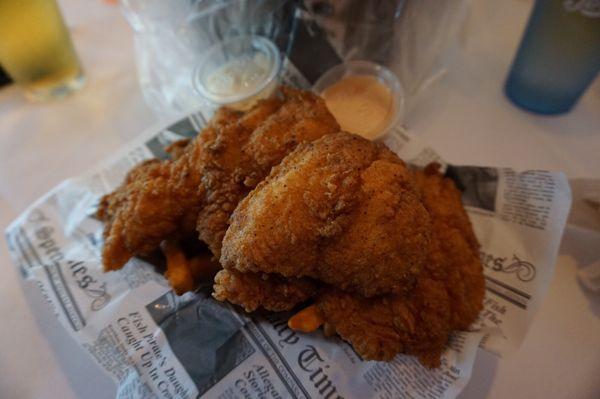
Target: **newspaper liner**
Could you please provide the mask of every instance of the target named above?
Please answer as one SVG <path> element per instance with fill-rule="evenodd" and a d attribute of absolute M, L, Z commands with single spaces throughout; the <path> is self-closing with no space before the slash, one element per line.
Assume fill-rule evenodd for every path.
<path fill-rule="evenodd" d="M 120 271 L 103 274 L 100 255 L 103 225 L 94 216 L 99 197 L 119 185 L 127 171 L 141 160 L 154 157 L 165 158 L 164 147 L 175 140 L 194 136 L 206 122 L 212 109 L 148 131 L 96 169 L 79 178 L 67 180 L 32 205 L 7 228 L 6 237 L 12 259 L 26 280 L 34 282 L 63 326 L 75 340 L 118 385 L 117 398 L 284 398 L 455 398 L 468 382 L 478 346 L 501 356 L 519 347 L 553 276 L 555 260 L 571 202 L 569 185 L 564 174 L 544 171 L 517 172 L 509 168 L 460 167 L 446 164 L 433 149 L 400 128 L 386 137 L 385 143 L 403 159 L 418 167 L 437 160 L 463 193 L 463 200 L 480 243 L 486 282 L 484 309 L 470 331 L 453 333 L 442 359 L 442 367 L 434 370 L 423 368 L 414 357 L 399 355 L 391 362 L 363 361 L 348 344 L 338 338 L 293 332 L 286 327 L 289 314 L 247 314 L 232 306 L 214 301 L 210 296 L 210 284 L 180 298 L 173 294 L 164 278 L 148 263 L 134 258 Z M 292 72 L 294 84 L 302 86 L 306 83 Z"/>

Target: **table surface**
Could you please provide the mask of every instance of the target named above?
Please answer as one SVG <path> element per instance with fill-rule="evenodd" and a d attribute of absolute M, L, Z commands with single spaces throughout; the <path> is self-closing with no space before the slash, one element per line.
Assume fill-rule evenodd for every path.
<path fill-rule="evenodd" d="M 532 4 L 529 0 L 496 1 L 480 0 L 474 5 L 462 38 L 462 45 L 449 65 L 447 76 L 432 87 L 407 120 L 408 128 L 425 139 L 452 163 L 559 170 L 571 177 L 600 177 L 600 81 L 596 81 L 571 114 L 557 117 L 541 117 L 521 111 L 510 104 L 502 94 L 501 87 Z M 26 103 L 17 87 L 0 89 L 0 227 L 5 228 L 27 205 L 64 179 L 79 174 L 110 154 L 158 120 L 145 105 L 136 77 L 132 35 L 119 10 L 100 1 L 62 0 L 61 5 L 87 72 L 88 82 L 84 90 L 65 100 L 48 104 Z M 480 350 L 477 356 L 472 378 L 460 397 L 465 398 L 597 398 L 600 393 L 600 295 L 585 292 L 577 282 L 576 270 L 600 259 L 600 233 L 568 226 L 560 250 L 553 282 L 522 346 L 516 353 L 501 359 Z M 8 257 L 6 243 L 2 242 L 0 249 L 0 321 L 0 398 L 114 398 L 115 387 L 80 349 L 75 349 L 57 321 L 45 311 L 35 291 L 25 287 Z"/>

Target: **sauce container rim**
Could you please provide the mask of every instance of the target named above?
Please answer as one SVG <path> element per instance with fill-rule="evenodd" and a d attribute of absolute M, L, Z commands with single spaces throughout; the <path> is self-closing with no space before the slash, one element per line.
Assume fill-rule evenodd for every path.
<path fill-rule="evenodd" d="M 393 107 L 393 113 L 389 121 L 379 133 L 370 139 L 375 140 L 381 138 L 391 131 L 396 125 L 402 121 L 404 114 L 405 97 L 403 88 L 398 78 L 391 70 L 380 64 L 365 60 L 353 60 L 344 62 L 333 67 L 326 71 L 313 85 L 312 90 L 317 94 L 321 96 L 327 88 L 346 77 L 351 76 L 372 76 L 376 78 L 390 90 L 394 102 Z"/>
<path fill-rule="evenodd" d="M 270 40 L 262 36 L 256 35 L 239 35 L 219 42 L 209 48 L 192 72 L 192 84 L 196 92 L 211 102 L 220 105 L 239 103 L 256 95 L 269 86 L 278 77 L 281 67 L 281 59 L 280 52 L 276 45 Z M 264 53 L 269 61 L 269 69 L 264 80 L 255 86 L 253 90 L 237 94 L 227 95 L 218 95 L 212 92 L 205 87 L 202 81 L 209 71 L 204 71 L 208 66 L 208 62 L 218 53 L 226 53 L 226 47 L 236 45 L 244 46 L 247 45 L 247 51 L 256 50 Z M 210 71 L 217 70 L 215 68 Z"/>

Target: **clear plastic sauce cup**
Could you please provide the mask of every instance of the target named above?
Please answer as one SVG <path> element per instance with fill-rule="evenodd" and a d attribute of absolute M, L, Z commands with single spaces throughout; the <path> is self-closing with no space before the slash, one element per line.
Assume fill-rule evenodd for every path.
<path fill-rule="evenodd" d="M 365 137 L 372 140 L 379 139 L 391 131 L 393 127 L 402 121 L 404 109 L 404 96 L 402 87 L 398 79 L 393 72 L 381 65 L 368 61 L 355 60 L 343 63 L 332 68 L 322 75 L 313 86 L 313 91 L 323 96 L 329 109 L 341 125 L 342 129 Z"/>
<path fill-rule="evenodd" d="M 215 45 L 208 50 L 193 73 L 193 84 L 197 92 L 210 102 L 216 105 L 226 105 L 232 108 L 243 110 L 250 108 L 257 100 L 267 97 L 274 91 L 278 83 L 281 66 L 281 57 L 278 49 L 273 42 L 263 37 L 253 35 L 251 36 L 238 36 L 221 42 Z"/>

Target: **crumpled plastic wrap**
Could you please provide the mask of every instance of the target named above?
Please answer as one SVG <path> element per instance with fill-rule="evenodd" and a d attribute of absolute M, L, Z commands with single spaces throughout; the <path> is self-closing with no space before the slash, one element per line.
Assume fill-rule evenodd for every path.
<path fill-rule="evenodd" d="M 386 65 L 399 77 L 403 86 L 409 111 L 423 91 L 444 72 L 444 54 L 451 48 L 468 10 L 469 0 L 377 0 L 371 1 L 347 0 L 307 0 L 301 1 L 244 0 L 122 0 L 123 11 L 135 33 L 136 59 L 140 82 L 146 102 L 160 118 L 196 109 L 204 102 L 192 86 L 192 73 L 206 49 L 219 41 L 241 34 L 257 34 L 273 40 L 279 48 L 283 57 L 289 59 L 312 84 L 329 68 L 346 60 L 365 59 Z"/>
<path fill-rule="evenodd" d="M 121 5 L 125 16 L 134 31 L 136 54 L 136 61 L 141 88 L 146 102 L 159 117 L 177 114 L 198 108 L 205 102 L 192 86 L 192 73 L 205 51 L 219 41 L 242 34 L 257 34 L 268 38 L 277 43 L 280 48 L 284 48 L 288 45 L 294 8 L 293 1 L 287 0 L 141 0 L 122 0 Z"/>

